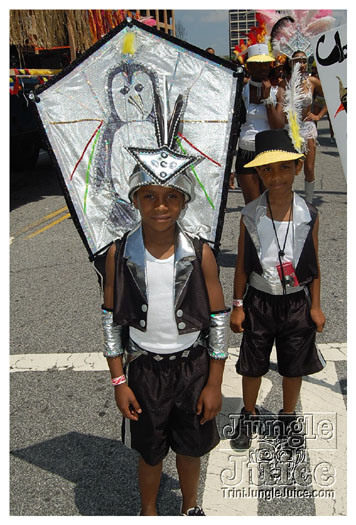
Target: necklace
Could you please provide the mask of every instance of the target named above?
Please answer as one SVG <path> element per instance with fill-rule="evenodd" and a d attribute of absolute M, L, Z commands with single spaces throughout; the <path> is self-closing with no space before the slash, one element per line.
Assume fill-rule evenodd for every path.
<path fill-rule="evenodd" d="M 286 286 L 283 266 L 282 259 L 285 255 L 285 249 L 289 231 L 291 221 L 293 212 L 293 194 L 292 197 L 288 222 L 287 229 L 284 240 L 283 248 L 281 248 L 274 221 L 268 193 L 267 194 L 267 201 L 270 214 L 278 248 L 278 256 L 282 275 L 282 279 L 283 293 L 286 294 Z"/>

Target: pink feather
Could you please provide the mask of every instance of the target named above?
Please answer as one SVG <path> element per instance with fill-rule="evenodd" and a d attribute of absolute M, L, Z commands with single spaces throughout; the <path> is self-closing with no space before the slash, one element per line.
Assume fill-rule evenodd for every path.
<path fill-rule="evenodd" d="M 320 10 L 315 16 L 315 18 L 320 18 L 330 16 L 332 15 L 332 10 Z"/>
<path fill-rule="evenodd" d="M 324 17 L 313 21 L 305 28 L 304 33 L 307 37 L 316 35 L 320 33 L 322 33 L 328 30 L 332 27 L 333 24 L 335 19 L 332 17 Z"/>
<path fill-rule="evenodd" d="M 139 20 L 140 22 L 145 24 L 146 25 L 151 26 L 151 27 L 156 25 L 156 20 L 152 18 L 148 17 L 146 18 L 140 18 Z"/>
<path fill-rule="evenodd" d="M 260 11 L 255 11 L 262 15 L 262 17 L 264 22 L 265 22 L 267 33 L 270 33 L 271 30 L 274 25 L 281 17 L 280 13 L 278 13 L 274 10 L 258 10 Z"/>

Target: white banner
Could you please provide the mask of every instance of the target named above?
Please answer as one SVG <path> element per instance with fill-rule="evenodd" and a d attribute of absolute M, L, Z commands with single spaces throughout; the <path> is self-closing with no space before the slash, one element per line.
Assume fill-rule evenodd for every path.
<path fill-rule="evenodd" d="M 315 59 L 330 118 L 339 152 L 344 173 L 346 178 L 347 172 L 347 28 L 346 24 L 314 37 L 311 40 Z"/>

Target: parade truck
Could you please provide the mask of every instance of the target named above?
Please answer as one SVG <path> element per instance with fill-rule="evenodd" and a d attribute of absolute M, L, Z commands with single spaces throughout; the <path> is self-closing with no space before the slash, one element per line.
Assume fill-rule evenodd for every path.
<path fill-rule="evenodd" d="M 44 83 L 52 76 L 58 73 L 61 69 L 24 69 L 10 68 L 10 164 L 13 169 L 18 170 L 23 170 L 34 167 L 37 161 L 40 149 L 45 147 L 42 140 L 42 136 L 37 118 L 34 112 L 34 108 L 30 101 L 29 96 L 36 86 Z"/>

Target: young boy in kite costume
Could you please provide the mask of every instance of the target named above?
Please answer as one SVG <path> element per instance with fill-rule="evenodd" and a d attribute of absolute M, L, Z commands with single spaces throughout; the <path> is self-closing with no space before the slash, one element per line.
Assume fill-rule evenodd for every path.
<path fill-rule="evenodd" d="M 205 515 L 196 502 L 201 458 L 220 442 L 215 419 L 221 407 L 221 382 L 227 351 L 228 318 L 215 259 L 222 229 L 232 155 L 236 134 L 242 72 L 220 58 L 132 20 L 128 19 L 93 47 L 36 98 L 37 107 L 61 175 L 66 197 L 79 232 L 94 264 L 104 291 L 102 314 L 104 353 L 108 361 L 117 404 L 124 417 L 123 442 L 140 453 L 138 478 L 141 495 L 141 515 L 157 515 L 156 501 L 164 459 L 170 448 L 177 454 L 177 466 L 183 499 L 181 510 L 182 515 Z M 204 159 L 204 169 L 197 165 Z"/>
<path fill-rule="evenodd" d="M 108 361 L 117 405 L 124 417 L 123 430 L 123 442 L 140 452 L 138 475 L 141 497 L 141 515 L 156 515 L 156 501 L 162 469 L 162 462 L 170 447 L 176 454 L 176 461 L 183 498 L 181 510 L 183 515 L 205 515 L 197 503 L 197 492 L 200 473 L 200 458 L 218 444 L 219 438 L 214 418 L 220 411 L 222 402 L 221 387 L 224 365 L 227 354 L 228 311 L 225 306 L 215 258 L 208 244 L 186 234 L 177 223 L 181 212 L 191 199 L 194 180 L 184 171 L 166 182 L 159 180 L 161 167 L 153 177 L 143 165 L 138 165 L 130 178 L 130 199 L 141 214 L 141 224 L 110 247 L 106 261 L 106 278 L 102 316 L 105 341 L 105 355 Z M 170 154 L 162 153 L 165 162 L 175 161 Z M 124 352 L 127 358 L 125 367 L 123 362 Z"/>

